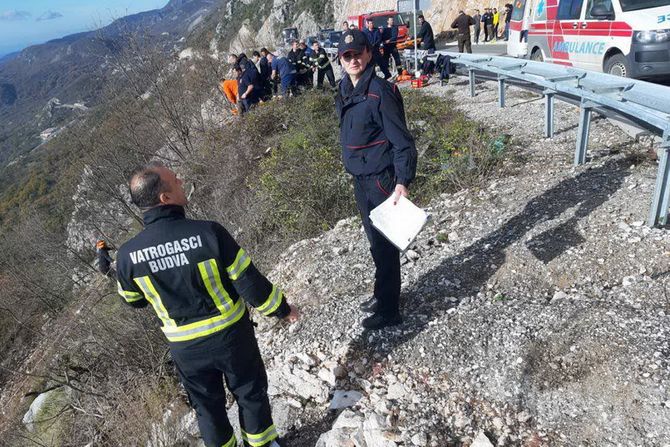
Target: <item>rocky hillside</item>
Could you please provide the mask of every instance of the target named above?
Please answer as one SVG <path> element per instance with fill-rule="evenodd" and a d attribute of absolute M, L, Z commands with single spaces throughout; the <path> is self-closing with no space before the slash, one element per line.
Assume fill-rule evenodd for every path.
<path fill-rule="evenodd" d="M 542 139 L 542 103 L 533 96 L 512 88 L 507 110 L 496 108 L 495 83 L 480 87 L 476 99 L 467 97 L 467 82 L 452 82 L 448 88 L 429 87 L 431 94 L 454 93 L 454 100 L 470 117 L 513 134 L 524 165 L 506 178 L 492 179 L 485 188 L 444 195 L 430 205 L 432 221 L 403 259 L 403 326 L 370 334 L 360 330 L 358 304 L 371 294 L 372 275 L 366 241 L 357 218 L 344 221 L 326 235 L 297 244 L 284 255 L 274 275 L 303 310 L 303 320 L 286 330 L 262 321 L 259 333 L 274 382 L 275 405 L 292 414 L 286 427 L 292 446 L 335 446 L 425 446 L 472 445 L 521 445 L 665 445 L 670 437 L 670 367 L 668 274 L 670 239 L 666 229 L 651 229 L 643 225 L 654 180 L 656 164 L 648 157 L 647 146 L 635 142 L 604 120 L 593 123 L 589 165 L 577 168 L 571 166 L 578 112 L 573 106 L 561 105 L 557 116 L 558 129 L 553 139 Z M 352 410 L 340 414 L 327 410 L 343 390 L 359 399 Z"/>
<path fill-rule="evenodd" d="M 129 37 L 135 35 L 146 45 L 171 51 L 219 4 L 218 0 L 172 0 L 162 9 L 145 12 L 117 19 L 113 23 L 98 30 L 71 35 L 27 48 L 16 55 L 0 62 L 0 166 L 16 155 L 37 146 L 40 142 L 39 135 L 45 128 L 63 125 L 76 116 L 70 115 L 44 122 L 34 122 L 34 116 L 52 100 L 57 100 L 63 103 L 81 103 L 88 107 L 98 105 L 116 74 L 110 61 L 127 47 Z"/>
<path fill-rule="evenodd" d="M 670 239 L 666 229 L 652 229 L 642 225 L 656 174 L 653 150 L 645 143 L 633 141 L 604 119 L 593 122 L 589 164 L 575 169 L 572 165 L 578 108 L 558 103 L 556 137 L 542 140 L 542 119 L 518 120 L 518 116 L 542 117 L 540 97 L 510 87 L 507 110 L 496 108 L 496 84 L 480 85 L 476 99 L 468 98 L 467 81 L 452 81 L 448 87 L 431 86 L 425 92 L 436 95 L 449 95 L 470 118 L 512 135 L 514 146 L 503 177 L 491 178 L 483 187 L 440 196 L 430 203 L 431 222 L 403 258 L 403 326 L 375 332 L 361 330 L 359 303 L 371 295 L 373 277 L 367 243 L 358 218 L 345 219 L 323 235 L 296 243 L 281 256 L 271 276 L 302 311 L 302 320 L 290 326 L 257 316 L 259 341 L 267 367 L 276 422 L 290 447 L 387 447 L 611 445 L 664 446 L 670 437 L 670 368 L 668 270 Z M 154 426 L 152 445 L 175 444 L 199 445 L 194 415 L 176 401 Z M 228 415 L 235 421 L 237 412 L 233 404 Z"/>
<path fill-rule="evenodd" d="M 504 10 L 504 5 L 511 1 L 501 0 L 491 1 L 475 0 L 440 1 L 434 0 L 429 2 L 430 7 L 424 10 L 423 13 L 427 21 L 431 23 L 433 29 L 436 34 L 452 29 L 449 27 L 457 15 L 459 10 L 464 10 L 471 14 L 473 9 L 480 9 L 482 12 L 484 8 L 493 7 L 497 7 L 500 11 Z M 348 17 L 372 11 L 393 10 L 397 8 L 397 0 L 335 0 L 336 22 L 340 23 Z"/>

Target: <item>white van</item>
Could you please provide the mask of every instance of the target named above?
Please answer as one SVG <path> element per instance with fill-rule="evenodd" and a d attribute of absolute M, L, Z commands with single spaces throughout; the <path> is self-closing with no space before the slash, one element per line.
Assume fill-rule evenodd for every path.
<path fill-rule="evenodd" d="M 515 0 L 507 49 L 508 55 L 555 63 L 627 77 L 640 78 L 670 78 L 670 0 Z"/>

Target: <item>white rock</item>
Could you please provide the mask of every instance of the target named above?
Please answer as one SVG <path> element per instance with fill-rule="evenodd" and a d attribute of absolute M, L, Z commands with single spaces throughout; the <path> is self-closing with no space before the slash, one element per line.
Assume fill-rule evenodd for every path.
<path fill-rule="evenodd" d="M 392 440 L 390 435 L 387 432 L 388 429 L 385 418 L 374 413 L 367 418 L 363 424 L 363 434 L 367 447 L 395 447 L 397 446 L 396 442 Z"/>
<path fill-rule="evenodd" d="M 353 411 L 349 409 L 345 409 L 337 418 L 334 423 L 332 429 L 347 428 L 351 428 L 353 429 L 361 427 L 364 420 L 362 415 Z"/>
<path fill-rule="evenodd" d="M 562 291 L 558 291 L 553 295 L 552 300 L 552 301 L 556 301 L 561 300 L 568 298 L 568 294 Z"/>
<path fill-rule="evenodd" d="M 334 410 L 351 407 L 355 404 L 362 398 L 362 394 L 356 391 L 352 391 L 336 390 L 331 401 L 329 408 L 330 410 Z"/>
<path fill-rule="evenodd" d="M 43 408 L 48 399 L 53 396 L 56 390 L 52 390 L 47 392 L 39 394 L 31 404 L 28 411 L 27 411 L 22 420 L 27 429 L 31 433 L 35 431 L 35 420 L 37 416 Z"/>
<path fill-rule="evenodd" d="M 427 446 L 428 445 L 428 441 L 427 436 L 425 433 L 421 432 L 416 434 L 411 437 L 411 441 L 414 446 L 423 447 Z"/>
<path fill-rule="evenodd" d="M 405 386 L 401 383 L 394 383 L 388 387 L 387 395 L 387 399 L 393 399 L 398 400 L 404 398 L 407 392 Z"/>
<path fill-rule="evenodd" d="M 480 431 L 475 439 L 471 445 L 471 447 L 493 447 L 493 445 L 483 431 Z"/>

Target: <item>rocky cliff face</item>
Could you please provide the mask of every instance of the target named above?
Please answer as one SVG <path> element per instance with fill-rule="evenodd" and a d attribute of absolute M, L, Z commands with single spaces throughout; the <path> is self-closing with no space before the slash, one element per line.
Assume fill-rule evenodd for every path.
<path fill-rule="evenodd" d="M 478 9 L 482 10 L 487 7 L 496 7 L 501 11 L 505 4 L 511 1 L 499 0 L 488 1 L 484 0 L 464 0 L 448 1 L 432 0 L 430 8 L 423 11 L 426 19 L 431 25 L 435 34 L 451 29 L 450 25 L 457 15 L 459 10 L 463 10 L 472 15 L 474 9 Z M 373 11 L 390 10 L 396 9 L 397 5 L 397 0 L 335 0 L 335 7 L 334 5 L 336 23 L 340 23 L 345 20 L 350 16 Z"/>

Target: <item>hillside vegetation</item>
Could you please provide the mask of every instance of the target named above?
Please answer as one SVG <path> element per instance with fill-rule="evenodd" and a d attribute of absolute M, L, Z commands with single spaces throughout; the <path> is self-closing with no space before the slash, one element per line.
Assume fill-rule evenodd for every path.
<path fill-rule="evenodd" d="M 338 128 L 332 94 L 313 92 L 291 99 L 264 104 L 240 120 L 230 117 L 214 84 L 223 68 L 209 57 L 166 64 L 159 49 L 132 44 L 113 61 L 124 75 L 124 90 L 109 89 L 105 106 L 86 120 L 55 138 L 34 162 L 32 171 L 2 197 L 3 217 L 16 225 L 4 226 L 0 249 L 4 254 L 0 266 L 0 344 L 3 417 L 0 437 L 12 445 L 30 445 L 30 440 L 48 445 L 83 445 L 93 439 L 101 445 L 128 445 L 151 436 L 151 424 L 161 419 L 164 409 L 179 393 L 163 338 L 149 313 L 133 312 L 119 303 L 112 282 L 98 277 L 90 265 L 94 238 L 103 237 L 117 247 L 140 229 L 140 213 L 129 204 L 124 182 L 133 166 L 157 157 L 196 185 L 189 213 L 195 217 L 218 220 L 228 227 L 267 270 L 286 247 L 304 238 L 316 236 L 333 227 L 338 220 L 355 214 L 351 182 L 339 159 Z M 506 154 L 504 140 L 466 119 L 446 100 L 407 90 L 405 95 L 407 115 L 421 153 L 418 176 L 412 192 L 421 204 L 437 194 L 475 185 L 495 172 Z M 21 395 L 53 388 L 67 391 L 68 399 L 59 407 L 57 431 L 47 420 L 32 434 L 19 421 L 31 400 L 20 400 Z"/>

